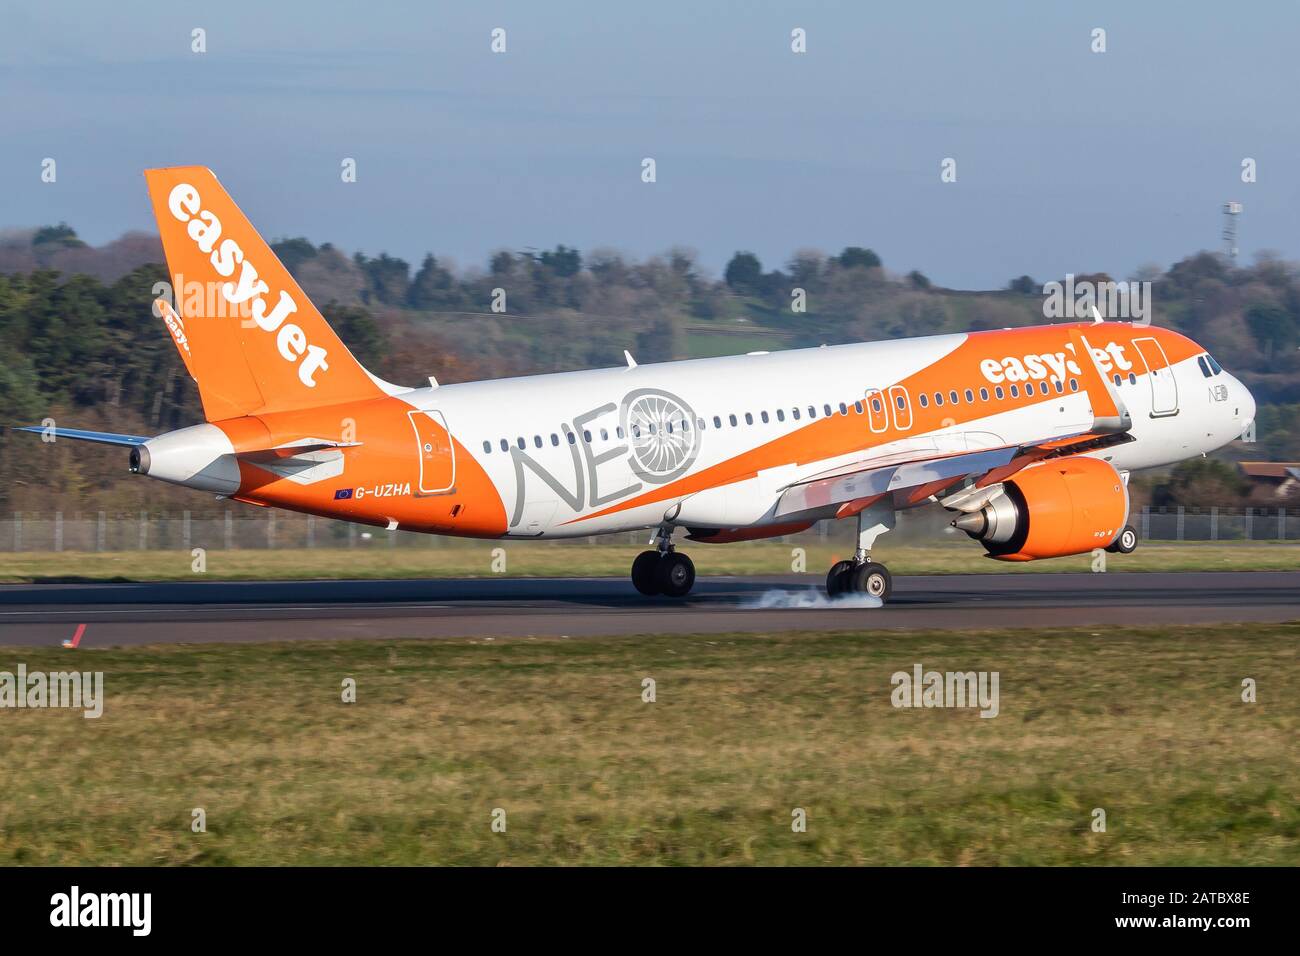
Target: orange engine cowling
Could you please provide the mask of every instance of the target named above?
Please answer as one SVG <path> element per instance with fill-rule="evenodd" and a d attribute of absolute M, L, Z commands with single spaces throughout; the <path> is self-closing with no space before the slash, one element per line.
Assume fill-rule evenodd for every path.
<path fill-rule="evenodd" d="M 1112 544 L 1124 527 L 1128 517 L 1129 501 L 1126 485 L 1112 465 L 1097 458 L 1068 457 L 1028 466 L 1004 483 L 1002 493 L 988 502 L 980 511 L 965 515 L 952 523 L 984 544 L 990 557 L 1013 562 L 1085 553 Z"/>

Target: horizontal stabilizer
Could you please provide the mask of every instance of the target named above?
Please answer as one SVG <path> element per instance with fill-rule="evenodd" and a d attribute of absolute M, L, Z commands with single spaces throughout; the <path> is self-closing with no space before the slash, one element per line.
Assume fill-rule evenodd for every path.
<path fill-rule="evenodd" d="M 13 430 L 29 432 L 49 436 L 51 440 L 64 438 L 118 446 L 137 446 L 143 444 L 150 439 L 145 437 L 95 431 L 71 429 L 52 426 L 16 426 Z"/>
<path fill-rule="evenodd" d="M 237 458 L 254 463 L 271 463 L 315 452 L 361 446 L 361 442 L 337 442 L 324 439 L 305 439 L 297 442 L 269 448 L 238 451 Z"/>

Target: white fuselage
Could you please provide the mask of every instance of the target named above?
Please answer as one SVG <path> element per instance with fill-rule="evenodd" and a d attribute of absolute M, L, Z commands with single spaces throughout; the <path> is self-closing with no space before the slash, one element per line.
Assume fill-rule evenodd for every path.
<path fill-rule="evenodd" d="M 452 433 L 485 470 L 506 508 L 510 536 L 569 537 L 657 526 L 668 516 L 679 525 L 726 528 L 772 523 L 779 494 L 790 484 L 866 459 L 943 454 L 1036 441 L 1087 431 L 1093 420 L 1088 396 L 1042 361 L 1028 362 L 1032 398 L 1009 396 L 1011 381 L 966 362 L 945 374 L 944 361 L 972 338 L 961 334 L 486 381 L 415 390 L 401 396 L 414 407 L 440 412 Z M 1214 450 L 1238 436 L 1254 414 L 1254 402 L 1242 384 L 1225 372 L 1208 378 L 1195 356 L 1174 360 L 1154 376 L 1128 339 L 1107 353 L 1117 360 L 1104 371 L 1132 416 L 1132 442 L 1093 453 L 1123 471 L 1164 465 Z M 862 440 L 797 456 L 779 452 L 783 440 L 829 417 L 858 419 Z M 944 383 L 935 389 L 904 384 L 937 372 Z M 938 412 L 935 390 L 952 415 L 923 427 Z M 1003 340 L 988 340 L 994 362 Z M 1093 348 L 1100 352 L 1108 336 L 1098 332 Z"/>

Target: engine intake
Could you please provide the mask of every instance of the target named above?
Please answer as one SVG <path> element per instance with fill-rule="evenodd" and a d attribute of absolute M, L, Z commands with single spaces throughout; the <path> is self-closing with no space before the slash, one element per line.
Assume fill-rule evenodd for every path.
<path fill-rule="evenodd" d="M 1084 553 L 1110 545 L 1124 528 L 1128 516 L 1129 500 L 1125 483 L 1111 464 L 1096 458 L 1068 457 L 1028 466 L 1004 483 L 1001 493 L 993 496 L 980 508 L 953 520 L 952 525 L 980 541 L 990 556 L 1001 560 L 1022 561 Z"/>

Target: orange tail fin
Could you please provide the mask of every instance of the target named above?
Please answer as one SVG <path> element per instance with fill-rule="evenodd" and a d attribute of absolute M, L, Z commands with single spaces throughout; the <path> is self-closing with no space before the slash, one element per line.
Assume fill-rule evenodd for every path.
<path fill-rule="evenodd" d="M 253 414 L 291 410 L 376 398 L 397 390 L 369 374 L 352 355 L 208 169 L 196 166 L 145 170 L 145 174 L 174 289 L 184 341 L 176 341 L 198 386 L 206 417 L 211 421 Z"/>

